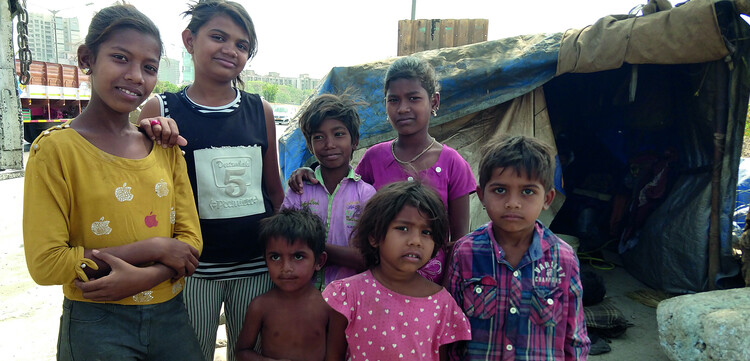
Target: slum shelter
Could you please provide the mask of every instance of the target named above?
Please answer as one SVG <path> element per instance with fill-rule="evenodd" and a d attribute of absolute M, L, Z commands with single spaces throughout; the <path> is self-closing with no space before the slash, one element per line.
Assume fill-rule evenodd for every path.
<path fill-rule="evenodd" d="M 437 140 L 456 149 L 472 166 L 476 175 L 480 146 L 503 133 L 534 135 L 555 146 L 557 163 L 555 186 L 558 194 L 552 208 L 539 218 L 555 232 L 579 237 L 579 252 L 606 251 L 619 254 L 627 271 L 652 288 L 672 293 L 688 293 L 740 285 L 740 262 L 733 252 L 732 221 L 739 163 L 748 99 L 748 39 L 750 27 L 739 15 L 748 0 L 694 0 L 644 16 L 606 16 L 587 28 L 559 33 L 521 36 L 457 47 L 415 53 L 433 64 L 441 81 L 440 114 L 431 121 L 430 132 Z M 368 146 L 396 137 L 387 119 L 384 105 L 383 78 L 394 58 L 348 67 L 334 67 L 323 81 L 317 93 L 339 93 L 349 88 L 370 105 L 359 109 L 362 118 L 360 148 L 354 155 L 355 164 Z M 294 120 L 281 138 L 279 148 L 283 176 L 286 180 L 295 169 L 314 161 Z M 471 229 L 489 221 L 475 194 L 471 200 Z"/>

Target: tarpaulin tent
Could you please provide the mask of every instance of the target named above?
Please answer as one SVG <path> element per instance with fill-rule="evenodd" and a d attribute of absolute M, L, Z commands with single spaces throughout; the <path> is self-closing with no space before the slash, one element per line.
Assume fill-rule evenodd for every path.
<path fill-rule="evenodd" d="M 732 255 L 731 230 L 739 157 L 748 98 L 748 38 L 750 28 L 740 17 L 734 0 L 693 0 L 669 10 L 643 16 L 608 16 L 581 30 L 569 30 L 563 33 L 528 35 L 414 54 L 431 62 L 441 80 L 441 103 L 439 115 L 432 120 L 430 134 L 454 148 L 476 169 L 481 145 L 502 133 L 534 135 L 556 146 L 558 163 L 555 186 L 559 195 L 550 212 L 541 218 L 555 230 L 582 236 L 582 246 L 618 249 L 629 271 L 646 284 L 665 291 L 679 293 L 703 291 L 715 282 L 728 287 L 739 271 L 739 263 Z M 362 118 L 360 148 L 353 157 L 355 164 L 367 146 L 396 137 L 384 112 L 383 77 L 394 58 L 355 66 L 333 68 L 323 81 L 317 93 L 355 92 L 370 105 L 359 110 Z M 280 139 L 279 150 L 283 176 L 287 179 L 293 170 L 314 161 L 294 121 Z M 471 200 L 472 228 L 485 222 L 487 217 L 475 196 Z"/>

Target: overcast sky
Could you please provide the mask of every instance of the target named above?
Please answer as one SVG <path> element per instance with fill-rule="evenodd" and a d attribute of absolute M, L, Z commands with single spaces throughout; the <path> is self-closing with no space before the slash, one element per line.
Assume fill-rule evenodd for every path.
<path fill-rule="evenodd" d="M 305 73 L 314 78 L 323 78 L 332 67 L 354 65 L 396 56 L 398 21 L 411 18 L 412 0 L 276 0 L 256 1 L 240 0 L 254 20 L 259 44 L 258 54 L 246 67 L 259 73 L 278 72 L 283 76 L 292 77 Z M 593 23 L 602 16 L 613 14 L 624 14 L 645 0 L 416 0 L 416 19 L 458 19 L 481 18 L 489 20 L 488 41 L 523 34 L 562 32 L 569 28 L 580 28 Z M 178 14 L 187 9 L 187 0 L 128 0 L 159 25 L 167 57 L 180 59 L 182 46 L 180 34 L 188 22 Z M 79 17 L 83 38 L 94 11 L 112 4 L 112 0 L 27 0 L 29 12 L 43 13 L 59 9 L 58 17 Z"/>

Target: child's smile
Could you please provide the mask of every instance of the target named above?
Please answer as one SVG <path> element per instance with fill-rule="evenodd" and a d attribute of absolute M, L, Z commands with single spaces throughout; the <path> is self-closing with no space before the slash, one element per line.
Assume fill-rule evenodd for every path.
<path fill-rule="evenodd" d="M 310 139 L 312 151 L 322 167 L 332 170 L 339 169 L 348 171 L 353 147 L 352 138 L 344 123 L 337 119 L 329 118 L 322 121 L 316 131 L 311 134 Z"/>
<path fill-rule="evenodd" d="M 95 91 L 94 96 L 99 99 L 110 108 L 119 113 L 129 113 L 144 101 L 156 84 L 160 50 L 160 44 L 154 37 L 132 29 L 125 29 L 114 34 L 99 46 L 98 52 L 94 57 L 90 53 L 86 59 L 91 59 L 92 85 Z"/>

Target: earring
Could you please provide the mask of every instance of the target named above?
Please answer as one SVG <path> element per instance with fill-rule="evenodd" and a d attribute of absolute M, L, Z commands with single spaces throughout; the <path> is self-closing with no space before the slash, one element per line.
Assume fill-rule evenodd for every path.
<path fill-rule="evenodd" d="M 433 116 L 437 116 L 437 110 L 436 108 L 432 110 L 432 114 Z"/>
<path fill-rule="evenodd" d="M 84 74 L 89 75 L 91 74 L 91 72 L 90 68 L 83 68 L 81 69 Z"/>

